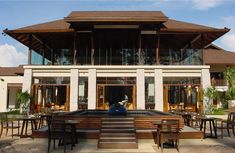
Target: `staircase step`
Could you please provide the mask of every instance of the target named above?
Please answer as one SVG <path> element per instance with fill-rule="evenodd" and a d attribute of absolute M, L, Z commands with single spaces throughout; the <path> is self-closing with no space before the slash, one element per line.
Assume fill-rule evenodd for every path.
<path fill-rule="evenodd" d="M 136 136 L 135 126 L 134 122 L 134 118 L 128 117 L 127 118 L 123 117 L 115 117 L 113 118 L 102 118 L 100 133 L 100 136 L 98 142 L 98 147 L 101 148 L 112 149 L 110 148 L 117 149 L 124 149 L 122 148 L 130 149 L 134 149 L 138 148 L 138 146 Z"/>
<path fill-rule="evenodd" d="M 129 129 L 128 128 L 126 129 L 123 128 L 119 129 L 107 128 L 105 129 L 101 129 L 101 132 L 122 132 L 120 133 L 127 132 L 131 133 L 129 132 L 134 133 L 135 131 L 135 129 L 131 129 L 133 128 Z"/>
<path fill-rule="evenodd" d="M 131 136 L 135 136 L 135 133 L 110 133 L 106 132 L 108 133 L 101 133 L 100 135 L 101 137 L 105 136 L 112 137 L 120 137 Z"/>
<path fill-rule="evenodd" d="M 128 149 L 138 149 L 138 144 L 135 142 L 127 142 L 129 143 L 123 142 L 99 142 L 98 145 L 99 148 L 112 149 L 125 149 L 123 148 Z"/>
<path fill-rule="evenodd" d="M 134 128 L 134 125 L 102 125 L 101 129 L 102 128 Z"/>
<path fill-rule="evenodd" d="M 115 117 L 113 118 L 102 118 L 102 121 L 116 121 L 114 120 L 118 121 L 116 120 L 126 121 L 130 120 L 133 121 L 135 119 L 133 118 L 121 118 Z"/>
<path fill-rule="evenodd" d="M 102 136 L 104 137 L 100 137 L 100 140 L 109 140 L 107 139 L 114 140 L 136 140 L 136 137 L 132 136 L 133 137 L 110 137 L 106 136 L 108 137 Z"/>
<path fill-rule="evenodd" d="M 134 124 L 134 121 L 103 121 L 102 124 Z"/>

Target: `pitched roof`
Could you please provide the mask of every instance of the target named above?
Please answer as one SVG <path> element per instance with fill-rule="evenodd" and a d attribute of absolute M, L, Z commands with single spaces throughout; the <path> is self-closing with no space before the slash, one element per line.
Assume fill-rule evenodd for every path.
<path fill-rule="evenodd" d="M 0 67 L 0 76 L 14 76 L 23 75 L 24 73 L 24 71 L 23 66 L 18 66 L 20 67 Z"/>
<path fill-rule="evenodd" d="M 13 30 L 12 31 L 12 32 L 21 33 L 34 31 L 35 32 L 62 32 L 73 31 L 73 29 L 70 29 L 70 23 L 65 22 L 62 18 L 61 20 L 57 20 L 43 23 L 24 27 Z"/>
<path fill-rule="evenodd" d="M 8 34 L 11 33 L 21 33 L 36 32 L 34 33 L 41 32 L 70 32 L 75 31 L 70 27 L 70 23 L 69 23 L 62 19 L 63 20 L 57 20 L 49 22 L 38 24 L 33 25 L 16 29 L 14 30 L 9 30 L 7 29 L 3 31 Z M 198 32 L 220 32 L 224 34 L 225 33 L 229 31 L 230 30 L 226 28 L 222 29 L 219 29 L 211 27 L 201 25 L 185 22 L 169 19 L 169 20 L 163 23 L 163 28 L 159 31 L 182 31 L 195 32 L 191 30 L 195 30 Z"/>
<path fill-rule="evenodd" d="M 209 65 L 213 64 L 230 65 L 235 65 L 235 52 L 232 52 L 219 49 L 214 49 L 210 48 L 208 49 L 204 49 L 204 55 L 203 53 L 204 58 L 204 62 Z"/>
<path fill-rule="evenodd" d="M 65 16 L 65 21 L 70 22 L 163 22 L 167 21 L 168 17 L 167 17 L 160 11 L 72 11 L 66 18 Z"/>
<path fill-rule="evenodd" d="M 163 28 L 164 30 L 168 29 L 166 30 L 173 30 L 171 31 L 178 30 L 197 30 L 208 31 L 212 31 L 210 30 L 215 31 L 220 30 L 225 31 L 230 30 L 225 28 L 223 29 L 219 29 L 207 26 L 196 24 L 182 21 L 172 20 L 174 19 L 170 19 L 163 23 L 164 27 Z"/>

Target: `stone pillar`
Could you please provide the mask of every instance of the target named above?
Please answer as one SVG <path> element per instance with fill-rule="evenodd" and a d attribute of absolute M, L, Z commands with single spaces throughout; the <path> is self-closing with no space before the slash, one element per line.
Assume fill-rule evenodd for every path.
<path fill-rule="evenodd" d="M 210 75 L 209 69 L 202 69 L 201 72 L 201 81 L 202 89 L 205 90 L 206 88 L 211 86 Z M 207 113 L 208 109 L 208 108 L 212 103 L 212 101 L 208 101 L 210 100 L 206 97 L 203 97 L 203 112 L 206 113 Z"/>
<path fill-rule="evenodd" d="M 24 72 L 23 83 L 22 92 L 28 91 L 29 94 L 31 92 L 32 80 L 32 69 L 25 69 Z"/>
<path fill-rule="evenodd" d="M 3 81 L 0 80 L 0 104 L 1 108 L 0 106 L 0 112 L 6 112 L 7 110 L 7 82 Z"/>
<path fill-rule="evenodd" d="M 145 109 L 145 82 L 144 69 L 137 69 L 137 77 L 136 82 L 137 86 L 136 90 L 137 88 L 136 92 L 137 90 L 137 109 Z"/>
<path fill-rule="evenodd" d="M 88 72 L 88 109 L 96 109 L 96 69 L 89 69 Z"/>
<path fill-rule="evenodd" d="M 74 111 L 78 109 L 78 84 L 79 80 L 78 75 L 79 77 L 79 73 L 78 69 L 71 69 L 70 80 L 70 102 L 69 107 L 70 105 L 70 111 Z"/>
<path fill-rule="evenodd" d="M 155 91 L 154 90 L 155 94 L 155 110 L 163 111 L 163 76 L 162 69 L 155 69 L 154 75 Z"/>

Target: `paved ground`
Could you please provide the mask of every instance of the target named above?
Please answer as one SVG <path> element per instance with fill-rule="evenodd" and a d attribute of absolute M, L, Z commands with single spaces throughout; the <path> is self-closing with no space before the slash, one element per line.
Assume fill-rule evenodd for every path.
<path fill-rule="evenodd" d="M 235 137 L 224 137 L 222 140 L 221 138 L 215 139 L 209 139 L 209 138 L 201 140 L 200 139 L 194 140 L 190 139 L 186 140 L 180 140 L 180 153 L 235 153 Z M 8 137 L 0 138 L 0 153 L 46 153 L 47 147 L 47 139 L 43 139 L 35 138 L 36 139 L 28 138 L 21 138 L 15 137 L 12 139 L 9 135 Z M 132 153 L 138 152 L 141 153 L 152 153 L 156 152 L 159 153 L 162 151 L 157 148 L 153 141 L 154 140 L 148 140 L 144 139 L 139 141 L 139 149 L 97 149 L 97 140 L 88 139 L 90 140 L 80 140 L 79 144 L 72 150 L 70 150 L 70 146 L 67 147 L 67 153 L 75 153 L 79 152 L 84 153 L 93 153 L 95 152 L 100 153 L 104 152 L 105 153 L 122 153 L 120 152 L 127 153 L 125 152 Z M 58 153 L 63 152 L 63 147 L 56 147 L 55 151 L 51 146 L 51 153 Z M 163 153 L 177 153 L 176 149 L 170 148 L 165 148 Z"/>

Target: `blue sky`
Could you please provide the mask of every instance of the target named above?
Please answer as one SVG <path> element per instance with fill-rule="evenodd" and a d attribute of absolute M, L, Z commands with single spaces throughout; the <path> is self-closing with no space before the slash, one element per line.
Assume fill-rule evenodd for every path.
<path fill-rule="evenodd" d="M 68 15 L 71 11 L 80 10 L 84 11 L 95 10 L 145 10 L 162 11 L 170 18 L 178 20 L 211 26 L 219 28 L 227 27 L 232 29 L 231 31 L 221 38 L 216 41 L 215 44 L 228 50 L 235 52 L 235 0 L 21 0 L 0 0 L 0 31 L 6 28 L 13 29 L 35 24 L 63 18 Z M 20 64 L 25 64 L 27 61 L 27 48 L 8 36 L 0 35 L 0 54 L 4 56 L 0 56 L 0 66 L 16 66 Z"/>

